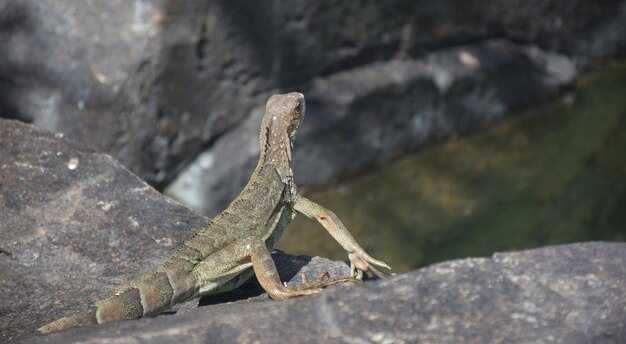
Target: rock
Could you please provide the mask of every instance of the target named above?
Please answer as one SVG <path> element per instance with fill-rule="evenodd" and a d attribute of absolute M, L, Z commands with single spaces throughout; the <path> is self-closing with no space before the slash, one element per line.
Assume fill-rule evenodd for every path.
<path fill-rule="evenodd" d="M 535 46 L 521 47 L 504 40 L 495 40 L 477 44 L 447 49 L 429 54 L 418 60 L 394 61 L 370 65 L 318 78 L 303 88 L 307 103 L 305 120 L 295 143 L 294 158 L 294 171 L 297 183 L 301 185 L 320 185 L 347 175 L 352 175 L 374 164 L 387 161 L 403 152 L 443 137 L 483 126 L 505 116 L 519 114 L 521 110 L 557 94 L 561 88 L 571 83 L 576 75 L 576 67 L 567 57 L 544 52 Z M 165 193 L 206 214 L 213 215 L 225 207 L 246 183 L 258 159 L 258 134 L 263 111 L 262 107 L 254 111 L 242 125 L 224 135 L 215 145 L 204 152 L 166 188 Z"/>
<path fill-rule="evenodd" d="M 52 343 L 113 341 L 117 343 L 168 343 L 182 340 L 191 343 L 217 342 L 256 343 L 292 342 L 305 343 L 381 342 L 396 343 L 434 342 L 439 343 L 498 343 L 505 342 L 554 343 L 620 343 L 626 340 L 626 243 L 594 242 L 551 247 L 519 252 L 495 254 L 492 258 L 475 258 L 446 262 L 387 279 L 367 282 L 359 286 L 338 286 L 330 288 L 318 295 L 282 301 L 242 301 L 230 304 L 202 307 L 169 316 L 73 329 L 28 339 L 24 343 Z"/>
<path fill-rule="evenodd" d="M 63 132 L 66 136 L 89 144 L 112 155 L 139 176 L 153 184 L 164 183 L 173 177 L 183 163 L 200 153 L 202 149 L 243 118 L 262 90 L 268 90 L 265 64 L 257 67 L 258 55 L 244 31 L 233 32 L 239 25 L 225 25 L 222 7 L 200 0 L 181 5 L 159 0 L 43 3 L 35 0 L 3 1 L 0 5 L 0 95 L 0 116 L 20 119 L 49 130 Z"/>
<path fill-rule="evenodd" d="M 63 139 L 62 135 L 42 131 L 17 121 L 0 120 L 0 273 L 3 277 L 0 281 L 0 325 L 1 341 L 24 336 L 51 319 L 61 316 L 68 311 L 81 309 L 108 294 L 111 290 L 130 277 L 149 271 L 173 252 L 174 248 L 190 235 L 193 228 L 203 225 L 207 220 L 163 196 L 117 163 L 108 155 L 97 153 L 82 144 Z"/>
<path fill-rule="evenodd" d="M 163 196 L 121 166 L 108 155 L 98 153 L 82 144 L 65 139 L 62 134 L 49 133 L 17 121 L 0 119 L 0 233 L 0 314 L 0 341 L 14 340 L 32 335 L 34 330 L 46 323 L 69 313 L 86 309 L 95 302 L 107 297 L 115 288 L 139 274 L 151 271 L 198 228 L 208 220 Z M 349 273 L 348 266 L 342 262 L 331 262 L 322 258 L 298 257 L 277 253 L 273 256 L 279 266 L 279 272 L 284 281 L 299 282 L 299 272 L 304 268 L 312 280 L 323 270 L 328 270 L 332 276 L 343 276 Z M 235 292 L 204 299 L 203 304 L 230 301 L 259 295 L 263 292 L 256 280 L 252 280 Z"/>
<path fill-rule="evenodd" d="M 624 1 L 613 0 L 598 2 L 557 0 L 524 2 L 502 1 L 462 1 L 418 2 L 407 0 L 359 3 L 324 1 L 293 3 L 247 1 L 240 2 L 191 0 L 182 4 L 160 0 L 81 2 L 43 2 L 35 0 L 5 0 L 0 6 L 0 116 L 32 122 L 39 127 L 60 132 L 110 154 L 143 179 L 157 186 L 166 186 L 187 163 L 218 142 L 225 133 L 239 125 L 250 112 L 276 90 L 300 90 L 316 80 L 344 72 L 357 74 L 370 65 L 375 72 L 380 64 L 397 59 L 418 60 L 430 53 L 500 38 L 573 59 L 582 66 L 597 60 L 623 55 L 626 46 Z M 372 95 L 370 100 L 382 109 L 393 109 L 396 101 L 407 106 L 415 96 L 415 92 L 403 92 L 390 97 L 386 94 Z M 353 134 L 334 131 L 326 134 L 335 138 L 336 145 L 347 146 Z M 524 75 L 498 79 L 512 90 L 523 79 Z M 324 172 L 324 163 L 310 174 L 321 176 L 352 173 L 344 170 Z M 468 92 L 466 96 L 484 96 L 488 103 L 492 95 L 461 87 L 457 92 Z M 412 113 L 429 111 L 415 102 Z M 373 138 L 378 137 L 377 128 L 373 127 Z M 323 151 L 325 147 L 315 147 L 312 151 Z M 411 124 L 392 122 L 393 126 Z M 483 98 L 472 101 L 479 105 Z"/>

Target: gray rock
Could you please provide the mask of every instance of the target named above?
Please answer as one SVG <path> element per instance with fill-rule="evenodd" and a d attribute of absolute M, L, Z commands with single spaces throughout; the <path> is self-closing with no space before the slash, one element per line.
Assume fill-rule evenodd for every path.
<path fill-rule="evenodd" d="M 183 5 L 160 0 L 79 2 L 41 2 L 36 0 L 0 1 L 0 116 L 20 119 L 52 131 L 61 131 L 69 137 L 89 144 L 116 157 L 123 165 L 151 183 L 161 183 L 171 178 L 183 163 L 200 153 L 203 148 L 244 117 L 260 92 L 267 89 L 265 65 L 258 66 L 258 55 L 245 32 L 236 31 L 238 24 L 226 24 L 222 7 L 205 1 L 193 1 Z"/>
<path fill-rule="evenodd" d="M 176 246 L 189 236 L 193 228 L 203 225 L 206 219 L 166 198 L 114 161 L 110 156 L 98 153 L 81 144 L 61 138 L 62 135 L 42 131 L 17 121 L 0 120 L 0 249 L 0 295 L 0 341 L 23 336 L 49 320 L 61 316 L 68 311 L 82 309 L 102 297 L 130 277 L 149 271 L 170 254 Z"/>
<path fill-rule="evenodd" d="M 0 342 L 22 338 L 33 334 L 35 329 L 50 321 L 73 312 L 86 309 L 95 302 L 105 298 L 117 287 L 134 277 L 152 270 L 169 256 L 197 228 L 205 224 L 207 219 L 163 196 L 121 166 L 109 156 L 95 152 L 82 144 L 64 139 L 62 134 L 49 133 L 17 121 L 0 119 L 0 276 Z M 325 268 L 334 276 L 344 276 L 349 273 L 347 264 L 340 262 L 335 263 L 319 258 L 288 256 L 277 252 L 275 258 L 283 281 L 299 282 L 299 272 L 306 270 L 311 280 Z M 203 300 L 203 304 L 235 300 L 263 294 L 256 280 L 252 280 L 237 291 Z"/>
<path fill-rule="evenodd" d="M 300 90 L 315 80 L 343 72 L 358 73 L 367 66 L 379 71 L 377 64 L 397 59 L 417 60 L 430 52 L 500 38 L 572 58 L 582 65 L 601 59 L 623 54 L 626 46 L 626 2 L 613 0 L 599 2 L 558 0 L 540 1 L 439 1 L 433 2 L 402 0 L 351 3 L 328 0 L 285 4 L 278 1 L 215 1 L 193 0 L 182 3 L 160 0 L 83 2 L 73 1 L 3 0 L 0 6 L 0 116 L 28 121 L 47 129 L 60 132 L 110 154 L 143 179 L 161 186 L 170 182 L 187 163 L 220 140 L 223 134 L 237 125 L 274 90 Z M 382 109 L 393 109 L 397 101 L 408 105 L 415 96 L 415 92 L 396 93 L 392 98 L 387 94 L 371 95 L 370 101 Z M 353 134 L 336 131 L 326 134 L 335 137 L 336 145 L 347 146 Z M 524 75 L 499 79 L 513 90 Z M 456 92 L 468 92 L 468 96 L 485 96 L 488 103 L 491 95 L 461 87 Z M 325 162 L 310 175 L 325 176 Z M 415 103 L 412 113 L 429 111 Z M 353 172 L 340 170 L 327 173 L 331 175 Z M 446 65 L 439 74 L 445 83 Z M 372 137 L 379 137 L 374 126 Z M 482 97 L 472 102 L 480 105 Z M 454 122 L 467 120 L 462 116 Z"/>
<path fill-rule="evenodd" d="M 576 75 L 576 67 L 567 57 L 544 52 L 535 46 L 521 47 L 504 40 L 495 40 L 477 44 L 447 49 L 429 54 L 418 60 L 400 60 L 370 65 L 318 78 L 303 88 L 307 103 L 306 117 L 296 142 L 293 161 L 296 179 L 299 185 L 318 185 L 357 173 L 367 167 L 390 159 L 408 150 L 456 133 L 478 128 L 503 117 L 519 114 L 521 110 L 557 94 L 561 88 L 571 83 Z M 262 107 L 252 112 L 244 123 L 226 134 L 212 147 L 203 153 L 166 188 L 165 193 L 206 214 L 213 215 L 225 206 L 246 183 L 258 159 L 258 133 L 263 111 Z"/>
<path fill-rule="evenodd" d="M 419 343 L 623 343 L 626 339 L 626 244 L 597 242 L 560 246 L 510 253 L 499 253 L 490 258 L 475 258 L 447 262 L 383 280 L 367 282 L 359 286 L 338 286 L 330 288 L 321 294 L 284 301 L 241 301 L 233 304 L 202 307 L 173 315 L 69 330 L 29 339 L 24 343 L 65 343 L 70 342 L 93 343 L 105 341 L 119 343 L 169 343 L 183 340 L 189 343 L 219 342 L 258 343 L 296 342 L 301 343 Z"/>

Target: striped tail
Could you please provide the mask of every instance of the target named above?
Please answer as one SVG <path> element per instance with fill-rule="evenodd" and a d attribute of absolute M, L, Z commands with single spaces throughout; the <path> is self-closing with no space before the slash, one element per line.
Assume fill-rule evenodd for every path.
<path fill-rule="evenodd" d="M 110 297 L 97 303 L 91 310 L 61 318 L 41 327 L 37 331 L 41 333 L 46 333 L 73 327 L 98 324 L 134 319 L 159 314 L 181 299 L 187 297 L 193 290 L 193 284 L 188 275 L 169 273 L 162 271 L 144 275 L 130 283 L 124 288 Z M 168 275 L 177 282 L 173 286 Z"/>
<path fill-rule="evenodd" d="M 88 325 L 97 324 L 96 317 L 96 308 L 93 308 L 92 310 L 61 318 L 50 323 L 37 329 L 38 332 L 43 333 L 47 333 L 73 327 L 84 326 Z"/>

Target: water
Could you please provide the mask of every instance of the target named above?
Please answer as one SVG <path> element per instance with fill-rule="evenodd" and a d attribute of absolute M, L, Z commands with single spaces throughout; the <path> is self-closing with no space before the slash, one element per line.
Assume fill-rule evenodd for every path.
<path fill-rule="evenodd" d="M 577 83 L 573 101 L 496 128 L 484 134 L 447 143 L 423 153 L 408 157 L 384 170 L 352 183 L 339 186 L 324 194 L 311 195 L 311 199 L 334 211 L 366 250 L 373 256 L 390 264 L 397 273 L 440 261 L 465 257 L 488 256 L 497 251 L 517 250 L 542 246 L 593 240 L 624 241 L 626 237 L 626 67 L 622 65 L 601 74 L 586 77 Z M 278 247 L 290 253 L 317 255 L 345 261 L 347 256 L 322 227 L 300 215 L 285 233 Z"/>

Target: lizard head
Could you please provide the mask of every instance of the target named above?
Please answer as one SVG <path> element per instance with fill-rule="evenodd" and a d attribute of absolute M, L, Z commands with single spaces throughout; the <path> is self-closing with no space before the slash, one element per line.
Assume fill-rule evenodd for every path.
<path fill-rule="evenodd" d="M 270 97 L 267 103 L 264 117 L 262 122 L 261 131 L 261 151 L 268 155 L 272 155 L 275 160 L 282 160 L 281 157 L 286 157 L 289 162 L 291 161 L 291 152 L 293 148 L 293 141 L 296 135 L 298 129 L 304 117 L 305 104 L 304 97 L 301 93 L 295 92 L 290 93 L 274 95 Z"/>
<path fill-rule="evenodd" d="M 305 103 L 304 97 L 301 93 L 295 92 L 290 93 L 274 95 L 270 97 L 267 103 L 264 117 L 262 127 L 268 129 L 271 134 L 278 135 L 282 133 L 286 133 L 290 140 L 293 140 L 304 117 Z"/>

